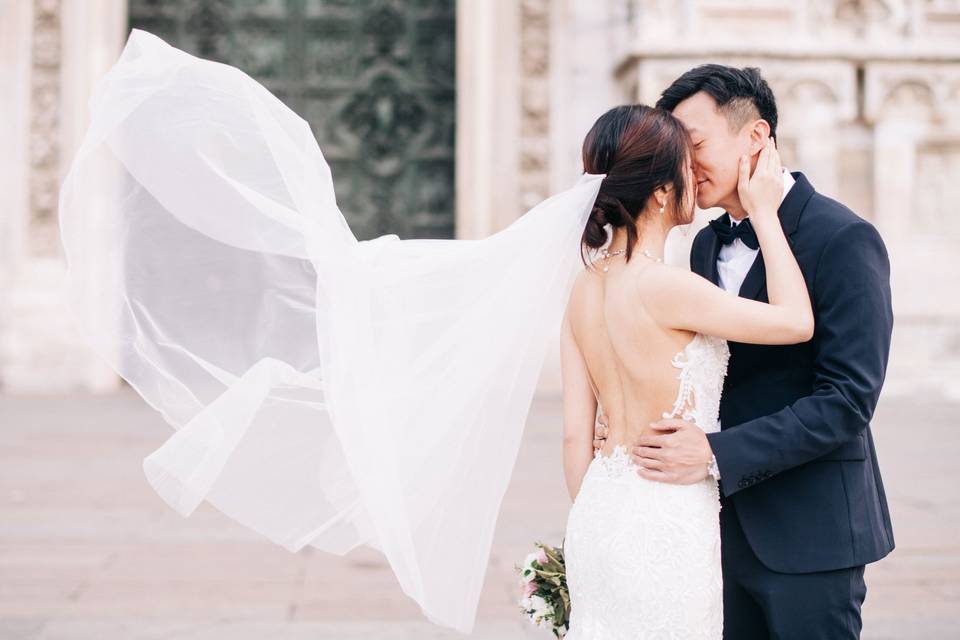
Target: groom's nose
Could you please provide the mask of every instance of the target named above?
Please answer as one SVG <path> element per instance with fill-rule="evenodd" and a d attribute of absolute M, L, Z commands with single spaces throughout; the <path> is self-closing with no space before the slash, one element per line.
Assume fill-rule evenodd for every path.
<path fill-rule="evenodd" d="M 695 152 L 692 156 L 692 160 L 690 164 L 693 172 L 698 181 L 699 180 L 702 179 L 702 170 L 700 162 L 698 161 L 698 157 Z"/>

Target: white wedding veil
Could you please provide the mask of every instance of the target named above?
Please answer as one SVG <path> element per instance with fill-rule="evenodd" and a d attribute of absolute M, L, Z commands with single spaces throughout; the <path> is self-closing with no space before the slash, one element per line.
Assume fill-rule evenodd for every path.
<path fill-rule="evenodd" d="M 61 189 L 59 216 L 67 264 L 67 302 L 82 336 L 176 431 L 142 463 L 148 482 L 170 506 L 186 517 L 203 501 L 292 552 L 309 545 L 339 555 L 363 544 L 383 552 L 403 589 L 433 623 L 471 632 L 500 504 L 509 480 L 548 341 L 557 333 L 573 280 L 581 267 L 580 239 L 603 176 L 584 175 L 575 186 L 542 202 L 505 229 L 483 240 L 400 240 L 394 235 L 358 242 L 336 204 L 331 173 L 306 122 L 240 69 L 190 56 L 149 33 L 133 30 L 119 60 L 99 83 L 90 103 L 93 119 Z"/>

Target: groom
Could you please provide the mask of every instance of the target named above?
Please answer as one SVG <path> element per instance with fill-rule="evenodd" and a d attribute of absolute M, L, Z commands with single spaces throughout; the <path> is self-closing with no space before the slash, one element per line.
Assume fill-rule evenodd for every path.
<path fill-rule="evenodd" d="M 817 192 L 802 172 L 786 173 L 779 217 L 807 284 L 815 314 L 816 332 L 810 342 L 783 347 L 729 343 L 731 355 L 720 408 L 721 432 L 706 434 L 694 425 L 674 420 L 653 424 L 657 433 L 639 441 L 631 454 L 660 460 L 665 472 L 640 471 L 651 479 L 680 484 L 702 481 L 710 473 L 719 478 L 724 602 L 724 639 L 737 640 L 760 638 L 859 638 L 862 625 L 860 610 L 865 597 L 864 565 L 882 558 L 894 548 L 894 539 L 870 424 L 885 375 L 893 323 L 887 251 L 876 229 L 837 201 Z M 777 110 L 774 95 L 757 69 L 707 65 L 686 72 L 664 91 L 656 106 L 669 110 L 688 127 L 694 147 L 699 208 L 720 207 L 727 212 L 696 235 L 689 262 L 693 271 L 739 296 L 767 302 L 763 259 L 737 192 L 738 157 L 757 153 L 768 134 L 776 138 Z"/>

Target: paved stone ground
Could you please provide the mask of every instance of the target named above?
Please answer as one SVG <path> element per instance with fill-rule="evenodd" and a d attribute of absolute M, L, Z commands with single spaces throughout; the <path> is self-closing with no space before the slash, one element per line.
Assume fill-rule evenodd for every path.
<path fill-rule="evenodd" d="M 403 594 L 382 557 L 370 550 L 339 557 L 306 549 L 295 555 L 258 537 L 206 505 L 185 520 L 165 506 L 146 483 L 140 461 L 167 437 L 170 428 L 134 393 L 128 390 L 109 396 L 0 397 L 0 640 L 251 639 L 440 639 L 465 637 L 426 622 L 415 603 Z M 957 477 L 960 454 L 960 405 L 884 399 L 877 413 L 875 434 L 893 513 L 898 548 L 886 559 L 868 567 L 864 639 L 956 638 L 960 631 L 960 504 Z M 569 506 L 560 469 L 560 402 L 551 398 L 535 402 L 514 476 L 503 506 L 473 638 L 487 640 L 553 637 L 526 624 L 517 613 L 514 564 L 528 552 L 534 539 L 559 543 Z"/>

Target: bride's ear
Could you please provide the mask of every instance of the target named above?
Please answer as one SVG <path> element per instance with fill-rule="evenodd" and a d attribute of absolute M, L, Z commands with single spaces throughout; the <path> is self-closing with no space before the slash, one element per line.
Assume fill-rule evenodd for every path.
<path fill-rule="evenodd" d="M 655 189 L 651 197 L 653 201 L 650 203 L 651 207 L 661 212 L 663 211 L 667 203 L 672 186 L 660 186 Z"/>

